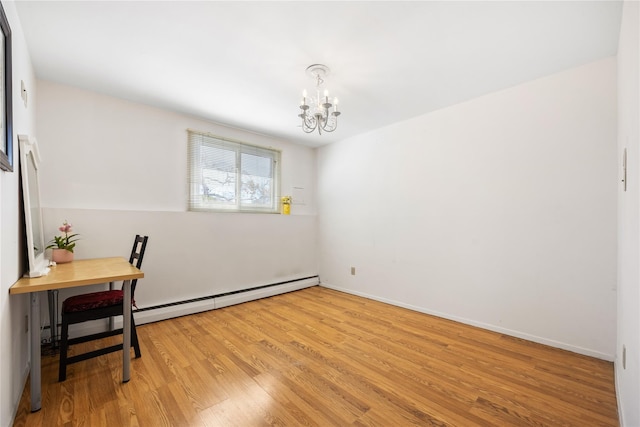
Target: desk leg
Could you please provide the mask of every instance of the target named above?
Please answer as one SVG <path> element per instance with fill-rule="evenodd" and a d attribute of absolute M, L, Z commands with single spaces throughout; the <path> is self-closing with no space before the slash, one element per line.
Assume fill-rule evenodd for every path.
<path fill-rule="evenodd" d="M 123 299 L 123 377 L 123 382 L 127 383 L 130 379 L 130 356 L 131 334 L 131 281 L 126 279 L 123 283 L 124 292 Z"/>
<path fill-rule="evenodd" d="M 47 291 L 48 295 L 49 316 L 50 322 L 50 334 L 51 348 L 53 352 L 57 347 L 57 326 L 58 320 L 57 309 L 58 295 L 59 291 L 56 289 Z"/>
<path fill-rule="evenodd" d="M 30 349 L 31 355 L 30 378 L 30 386 L 31 412 L 35 412 L 41 409 L 41 353 L 40 330 L 40 313 L 39 292 L 30 292 L 30 320 L 31 318 L 30 331 L 31 345 Z"/>
<path fill-rule="evenodd" d="M 115 328 L 115 319 L 114 317 L 110 317 L 109 320 L 109 331 L 113 331 Z M 109 290 L 114 290 L 114 282 L 112 281 L 113 282 L 109 282 Z"/>

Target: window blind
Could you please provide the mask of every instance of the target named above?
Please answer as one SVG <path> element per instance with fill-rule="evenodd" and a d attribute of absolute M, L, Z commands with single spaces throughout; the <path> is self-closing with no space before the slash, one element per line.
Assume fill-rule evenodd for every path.
<path fill-rule="evenodd" d="M 231 211 L 279 213 L 279 185 L 280 151 L 232 140 L 201 132 L 188 130 L 189 153 L 188 157 L 189 183 L 189 210 Z"/>

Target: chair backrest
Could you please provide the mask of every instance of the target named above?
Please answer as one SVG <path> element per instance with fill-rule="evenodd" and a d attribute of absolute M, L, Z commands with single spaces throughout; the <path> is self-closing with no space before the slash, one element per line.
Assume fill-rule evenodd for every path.
<path fill-rule="evenodd" d="M 148 236 L 144 236 L 136 235 L 131 253 L 129 260 L 129 264 L 130 263 L 139 269 L 141 267 L 147 243 L 148 239 Z M 131 283 L 131 288 L 132 300 L 135 293 L 135 289 L 137 284 L 137 279 L 133 279 Z"/>

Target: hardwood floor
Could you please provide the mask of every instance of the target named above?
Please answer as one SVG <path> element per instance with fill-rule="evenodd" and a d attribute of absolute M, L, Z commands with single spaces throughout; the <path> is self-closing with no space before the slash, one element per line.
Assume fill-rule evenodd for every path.
<path fill-rule="evenodd" d="M 320 287 L 313 288 L 181 318 L 139 326 L 142 358 L 132 360 L 130 383 L 121 384 L 121 353 L 111 354 L 70 366 L 66 382 L 57 383 L 57 356 L 43 356 L 43 407 L 38 413 L 29 413 L 29 387 L 25 389 L 14 425 L 19 426 L 287 426 L 475 426 L 618 426 L 618 421 L 612 363 L 583 356 Z"/>

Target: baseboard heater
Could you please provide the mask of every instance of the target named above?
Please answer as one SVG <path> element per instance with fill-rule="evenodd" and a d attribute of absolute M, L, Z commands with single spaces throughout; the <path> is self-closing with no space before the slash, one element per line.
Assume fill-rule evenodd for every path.
<path fill-rule="evenodd" d="M 162 304 L 146 307 L 142 307 L 134 311 L 136 324 L 143 324 L 220 308 L 258 299 L 319 285 L 319 276 L 315 275 L 302 278 L 289 280 L 245 289 Z M 121 318 L 115 318 L 115 327 L 121 327 L 122 322 Z"/>

